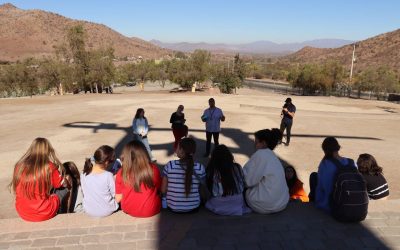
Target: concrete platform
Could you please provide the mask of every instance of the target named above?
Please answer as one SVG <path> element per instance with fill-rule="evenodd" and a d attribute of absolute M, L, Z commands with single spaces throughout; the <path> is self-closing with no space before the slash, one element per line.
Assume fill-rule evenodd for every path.
<path fill-rule="evenodd" d="M 337 222 L 327 215 L 307 203 L 290 203 L 287 209 L 283 212 L 271 215 L 261 215 L 253 213 L 245 216 L 235 217 L 217 216 L 202 208 L 199 213 L 187 215 L 175 214 L 165 211 L 156 216 L 149 218 L 133 218 L 120 211 L 106 218 L 92 218 L 84 214 L 73 214 L 59 215 L 49 221 L 36 223 L 26 222 L 18 218 L 0 220 L 0 249 L 110 249 L 114 250 L 125 249 L 295 249 L 400 249 L 400 200 L 371 201 L 367 219 L 361 223 L 347 224 Z"/>

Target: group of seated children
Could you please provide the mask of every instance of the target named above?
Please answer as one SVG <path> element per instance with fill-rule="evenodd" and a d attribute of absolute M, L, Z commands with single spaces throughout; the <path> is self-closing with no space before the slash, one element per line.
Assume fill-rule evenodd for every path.
<path fill-rule="evenodd" d="M 314 201 L 316 206 L 329 212 L 334 180 L 338 168 L 333 158 L 344 165 L 353 164 L 351 160 L 338 155 L 340 147 L 335 138 L 331 137 L 326 138 L 322 145 L 325 155 L 319 166 L 318 173 L 312 173 L 310 177 L 310 196 L 305 193 L 302 182 L 298 179 L 295 169 L 291 166 L 284 167 L 273 151 L 283 136 L 279 129 L 265 129 L 255 132 L 255 143 L 256 151 L 243 168 L 235 162 L 232 153 L 225 145 L 216 145 L 206 168 L 194 159 L 196 144 L 192 138 L 181 138 L 176 152 L 178 159 L 169 161 L 160 172 L 158 168 L 151 160 L 146 146 L 140 140 L 133 140 L 125 145 L 120 156 L 120 168 L 115 168 L 117 159 L 113 148 L 106 145 L 99 147 L 90 158 L 86 159 L 81 175 L 73 162 L 60 163 L 49 141 L 44 138 L 36 138 L 22 158 L 15 165 L 13 178 L 10 184 L 16 196 L 16 209 L 21 218 L 28 221 L 42 221 L 50 219 L 59 213 L 78 212 L 83 211 L 91 216 L 98 217 L 108 216 L 119 209 L 134 217 L 149 217 L 159 213 L 162 206 L 176 213 L 192 213 L 197 211 L 202 203 L 211 211 L 220 215 L 242 215 L 252 211 L 263 214 L 275 213 L 284 210 L 290 199 L 305 202 Z M 362 154 L 357 162 L 359 171 L 364 177 L 370 199 L 379 199 L 389 196 L 388 184 L 382 174 L 382 170 L 371 155 Z M 202 189 L 208 191 L 210 197 L 203 197 Z"/>

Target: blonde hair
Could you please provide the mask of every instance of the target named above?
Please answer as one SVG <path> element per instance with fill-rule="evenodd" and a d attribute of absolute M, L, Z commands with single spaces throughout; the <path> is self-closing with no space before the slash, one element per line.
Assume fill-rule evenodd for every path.
<path fill-rule="evenodd" d="M 144 145 L 139 141 L 132 141 L 125 145 L 123 149 L 121 158 L 122 162 L 122 176 L 124 184 L 133 188 L 137 192 L 141 191 L 140 187 L 142 183 L 149 188 L 154 188 L 155 186 L 153 180 L 154 172 L 151 166 L 150 162 L 150 158 L 146 149 Z"/>
<path fill-rule="evenodd" d="M 17 162 L 14 167 L 13 179 L 9 186 L 12 187 L 13 192 L 15 193 L 18 185 L 21 185 L 22 194 L 29 199 L 34 199 L 36 187 L 38 187 L 40 195 L 44 197 L 48 197 L 52 188 L 51 181 L 51 170 L 49 167 L 50 162 L 63 172 L 63 168 L 61 163 L 57 157 L 54 149 L 50 143 L 46 138 L 36 138 L 32 143 L 27 151 Z"/>

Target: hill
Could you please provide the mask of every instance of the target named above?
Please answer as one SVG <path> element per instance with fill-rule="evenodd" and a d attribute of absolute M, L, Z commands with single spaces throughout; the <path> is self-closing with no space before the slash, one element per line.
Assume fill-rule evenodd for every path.
<path fill-rule="evenodd" d="M 112 45 L 115 50 L 115 55 L 120 58 L 127 57 L 159 58 L 168 55 L 169 51 L 161 48 L 153 44 L 138 38 L 129 38 L 119 33 L 104 25 L 85 21 L 74 20 L 54 13 L 38 10 L 22 10 L 11 4 L 2 4 L 0 8 L 0 60 L 5 61 L 14 61 L 29 57 L 37 57 L 54 55 L 54 46 L 61 44 L 64 40 L 66 30 L 70 27 L 78 24 L 82 24 L 87 34 L 87 44 L 88 48 L 97 48 Z"/>
<path fill-rule="evenodd" d="M 256 42 L 240 44 L 208 43 L 203 42 L 199 43 L 190 43 L 186 42 L 174 43 L 166 43 L 156 40 L 151 40 L 150 42 L 160 47 L 178 51 L 191 52 L 197 49 L 204 49 L 213 52 L 241 53 L 250 54 L 265 54 L 273 56 L 274 55 L 286 55 L 299 50 L 307 46 L 311 46 L 319 48 L 335 48 L 340 47 L 347 44 L 350 44 L 354 41 L 335 39 L 320 39 L 318 40 L 312 40 L 299 43 L 284 43 L 280 44 L 269 41 L 256 41 Z"/>
<path fill-rule="evenodd" d="M 376 36 L 356 43 L 355 55 L 356 59 L 354 67 L 355 72 L 359 72 L 369 67 L 387 66 L 398 73 L 400 69 L 400 29 L 394 31 L 382 34 Z M 314 48 L 312 47 L 306 47 L 297 52 L 282 58 L 281 61 L 295 63 L 320 63 L 331 59 L 336 60 L 349 67 L 350 68 L 353 49 L 353 45 L 349 44 L 339 48 L 329 49 Z"/>

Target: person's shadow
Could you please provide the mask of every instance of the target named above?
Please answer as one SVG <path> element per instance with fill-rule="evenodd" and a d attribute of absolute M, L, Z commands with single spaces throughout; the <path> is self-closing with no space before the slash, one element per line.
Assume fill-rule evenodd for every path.
<path fill-rule="evenodd" d="M 93 133 L 98 133 L 102 130 L 120 130 L 125 131 L 125 135 L 117 142 L 114 148 L 118 157 L 121 153 L 123 148 L 129 141 L 133 140 L 133 133 L 131 127 L 122 127 L 115 123 L 92 122 L 86 121 L 79 121 L 81 122 L 76 122 L 64 124 L 63 126 L 69 128 L 80 128 L 91 129 Z M 234 155 L 239 154 L 246 155 L 249 159 L 255 150 L 254 146 L 254 142 L 251 137 L 253 133 L 246 132 L 236 128 L 221 128 L 221 135 L 230 139 L 238 146 L 233 147 L 229 147 L 231 151 Z M 205 165 L 207 164 L 208 158 L 201 157 L 206 145 L 206 140 L 194 136 L 193 133 L 203 132 L 205 138 L 205 130 L 201 129 L 189 129 L 189 136 L 195 139 L 197 147 L 195 159 Z M 171 143 L 151 144 L 151 138 L 150 141 L 150 146 L 152 150 L 165 150 L 168 157 L 174 155 L 173 142 L 174 139 L 172 133 L 171 128 L 158 128 L 150 126 L 150 131 L 171 131 Z M 293 134 L 292 137 L 315 138 L 324 138 L 333 135 L 322 135 L 314 134 L 310 135 L 306 134 Z M 340 136 L 336 135 L 335 138 L 349 139 L 372 140 L 382 140 L 378 138 L 350 136 Z M 279 157 L 284 167 L 291 164 L 289 163 Z M 220 144 L 221 142 L 221 136 L 220 137 Z M 160 161 L 159 164 L 163 164 Z"/>

